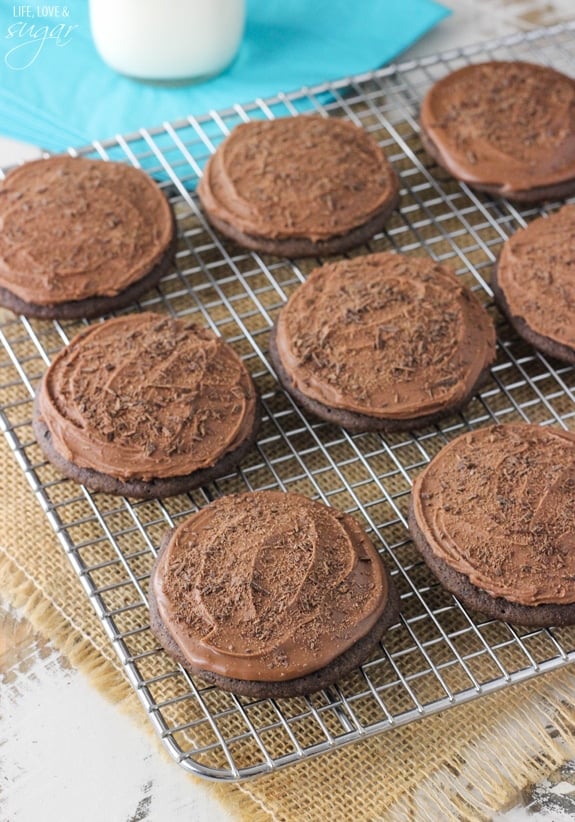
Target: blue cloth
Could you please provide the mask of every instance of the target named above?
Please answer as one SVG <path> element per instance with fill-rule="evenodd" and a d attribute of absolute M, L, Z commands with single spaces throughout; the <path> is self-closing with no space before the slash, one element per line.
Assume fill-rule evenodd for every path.
<path fill-rule="evenodd" d="M 222 75 L 199 84 L 171 88 L 142 83 L 118 75 L 101 61 L 90 38 L 88 0 L 70 0 L 67 5 L 14 4 L 12 0 L 0 0 L 0 133 L 56 151 L 148 127 L 240 103 L 374 69 L 390 61 L 450 12 L 431 0 L 257 0 L 248 0 L 248 15 L 245 35 L 237 58 Z"/>

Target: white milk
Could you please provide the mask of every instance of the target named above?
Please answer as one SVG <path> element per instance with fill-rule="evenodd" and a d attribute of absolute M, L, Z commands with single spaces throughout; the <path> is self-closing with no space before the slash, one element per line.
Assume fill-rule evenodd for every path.
<path fill-rule="evenodd" d="M 243 34 L 245 18 L 245 0 L 90 0 L 90 14 L 93 39 L 102 59 L 118 72 L 137 78 L 164 81 L 201 78 L 217 74 L 229 64 L 238 50 Z"/>

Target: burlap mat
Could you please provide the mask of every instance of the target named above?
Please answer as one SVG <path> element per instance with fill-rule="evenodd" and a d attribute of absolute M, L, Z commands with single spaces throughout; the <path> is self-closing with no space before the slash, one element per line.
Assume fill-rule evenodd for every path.
<path fill-rule="evenodd" d="M 567 668 L 410 725 L 361 742 L 257 780 L 235 786 L 211 786 L 242 819 L 296 822 L 319 820 L 402 820 L 485 819 L 511 800 L 521 786 L 542 776 L 575 752 L 575 672 Z M 0 472 L 3 503 L 0 518 L 3 546 L 0 550 L 0 584 L 3 596 L 22 611 L 76 666 L 88 673 L 103 693 L 151 730 L 144 712 L 123 675 L 112 648 L 78 580 L 2 437 L 0 441 Z"/>

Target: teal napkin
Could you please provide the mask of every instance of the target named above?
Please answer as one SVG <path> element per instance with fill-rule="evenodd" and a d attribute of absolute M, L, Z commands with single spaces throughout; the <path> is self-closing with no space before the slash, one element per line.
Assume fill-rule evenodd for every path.
<path fill-rule="evenodd" d="M 60 151 L 71 145 L 80 145 L 172 121 L 291 90 L 367 71 L 389 62 L 450 12 L 430 0 L 249 0 L 246 33 L 237 58 L 222 75 L 199 84 L 171 87 L 147 84 L 117 75 L 102 62 L 91 40 L 87 0 L 70 0 L 67 5 L 14 4 L 11 0 L 0 0 L 0 134 L 30 142 L 52 151 Z"/>

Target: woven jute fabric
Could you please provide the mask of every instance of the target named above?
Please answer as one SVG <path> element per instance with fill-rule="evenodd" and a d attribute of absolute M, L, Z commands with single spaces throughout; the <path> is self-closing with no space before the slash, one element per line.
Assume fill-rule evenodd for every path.
<path fill-rule="evenodd" d="M 525 783 L 533 781 L 575 753 L 575 672 L 566 668 L 412 724 L 356 743 L 318 758 L 247 783 L 212 787 L 241 819 L 292 822 L 304 820 L 391 820 L 488 819 L 495 810 L 507 804 Z M 0 588 L 5 598 L 22 609 L 29 620 L 79 667 L 90 675 L 96 687 L 148 728 L 145 714 L 121 670 L 114 651 L 77 578 L 3 437 L 0 441 L 0 471 L 3 504 L 0 510 L 2 545 L 0 552 Z"/>

